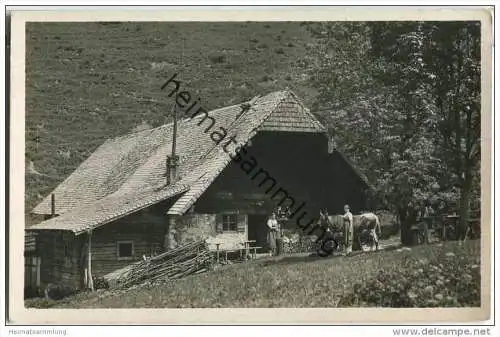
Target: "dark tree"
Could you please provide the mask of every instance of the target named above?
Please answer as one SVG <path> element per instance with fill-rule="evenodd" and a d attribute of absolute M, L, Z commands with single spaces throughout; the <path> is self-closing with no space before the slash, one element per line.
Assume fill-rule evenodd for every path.
<path fill-rule="evenodd" d="M 313 84 L 319 91 L 316 108 L 319 116 L 328 127 L 337 145 L 352 157 L 376 187 L 379 195 L 400 218 L 402 225 L 402 242 L 408 244 L 410 227 L 414 221 L 409 214 L 413 211 L 409 204 L 439 196 L 453 200 L 458 194 L 462 227 L 467 219 L 474 179 L 477 175 L 479 166 L 480 102 L 480 23 L 470 22 L 426 22 L 354 23 L 311 23 L 308 27 L 318 42 L 310 61 Z"/>

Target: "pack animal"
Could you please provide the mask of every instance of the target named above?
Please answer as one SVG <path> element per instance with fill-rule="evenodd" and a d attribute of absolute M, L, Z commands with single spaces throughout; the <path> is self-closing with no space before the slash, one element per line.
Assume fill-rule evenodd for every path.
<path fill-rule="evenodd" d="M 379 240 L 381 233 L 381 224 L 378 216 L 373 213 L 369 212 L 367 213 L 362 213 L 360 216 L 360 233 L 359 238 L 360 247 L 362 243 L 367 243 L 370 245 L 370 249 L 373 250 L 374 246 L 377 251 L 379 250 Z"/>

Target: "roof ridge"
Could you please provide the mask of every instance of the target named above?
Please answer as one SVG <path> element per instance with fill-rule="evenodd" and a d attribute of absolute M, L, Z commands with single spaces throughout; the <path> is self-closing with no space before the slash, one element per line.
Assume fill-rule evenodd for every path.
<path fill-rule="evenodd" d="M 298 101 L 298 98 L 292 91 L 288 90 L 278 90 L 269 93 L 265 95 L 261 95 L 259 94 L 255 96 L 251 99 L 246 100 L 239 103 L 225 106 L 217 108 L 207 111 L 207 115 L 211 116 L 215 113 L 228 109 L 233 108 L 252 101 L 258 98 L 257 100 L 276 93 L 281 92 L 286 92 L 292 94 Z M 166 127 L 173 126 L 173 120 L 169 122 L 155 127 L 153 127 L 145 130 L 133 131 L 111 138 L 106 138 L 105 142 L 121 139 L 145 132 L 155 130 Z M 178 123 L 185 123 L 192 120 L 194 117 L 189 116 L 178 120 Z M 302 102 L 298 102 L 302 105 L 303 106 Z M 195 118 L 201 115 L 198 114 Z"/>
<path fill-rule="evenodd" d="M 172 131 L 173 121 L 157 127 L 128 133 L 112 138 L 107 139 L 66 178 L 52 190 L 52 194 L 56 191 L 72 177 L 75 177 L 75 172 L 79 172 L 79 169 L 88 162 L 95 167 L 95 160 L 94 155 L 101 152 L 116 151 L 121 153 L 119 148 L 115 149 L 116 146 L 122 146 L 123 142 L 131 143 L 127 147 L 135 141 L 143 138 L 152 140 L 160 138 L 164 138 L 163 135 L 167 135 Z M 211 110 L 207 112 L 211 118 L 224 120 L 224 127 L 231 126 L 226 129 L 230 132 L 241 127 L 241 117 L 245 120 L 254 118 L 246 113 L 240 115 L 239 118 L 235 118 L 241 103 L 236 104 Z M 267 110 L 270 106 L 278 106 L 280 102 L 290 95 L 289 91 L 280 90 L 274 91 L 263 96 L 258 97 L 253 108 L 248 110 L 248 112 L 263 109 Z M 47 208 L 50 202 L 50 194 L 36 205 L 31 211 L 31 213 L 38 214 L 47 214 Z M 198 162 L 203 162 L 210 155 L 214 153 L 215 144 L 209 144 L 211 143 L 207 143 L 204 151 L 197 153 L 198 158 Z M 188 117 L 180 120 L 180 129 L 189 131 L 191 124 L 196 123 L 196 120 L 192 121 L 192 118 Z M 79 206 L 71 203 L 61 209 L 63 213 L 69 212 L 71 208 Z M 96 192 L 90 192 L 89 196 L 96 197 L 97 189 Z M 158 146 L 168 146 L 169 141 L 167 141 Z M 255 96 L 244 102 L 251 102 L 257 97 Z M 119 185 L 117 189 L 109 192 L 113 193 L 121 190 Z M 97 201 L 111 194 L 107 194 L 100 196 Z M 63 197 L 66 198 L 72 198 L 70 194 Z M 256 117 L 260 118 L 261 113 L 258 113 Z M 62 194 L 66 193 L 63 187 Z M 128 178 L 123 181 L 124 184 Z M 201 114 L 202 119 L 204 114 Z M 124 149 L 125 152 L 129 150 Z"/>
<path fill-rule="evenodd" d="M 235 127 L 238 121 L 240 121 L 243 116 L 247 115 L 248 112 L 253 109 L 253 107 L 260 99 L 268 96 L 274 93 L 278 93 L 283 91 L 276 91 L 264 96 L 256 96 L 250 100 L 247 101 L 239 104 L 240 105 L 244 103 L 252 102 L 253 100 L 253 103 L 248 110 L 242 113 L 233 121 L 231 123 L 227 128 L 225 128 L 228 133 Z M 215 144 L 198 160 L 202 161 L 206 159 L 212 152 L 214 149 L 219 147 L 219 144 Z M 275 108 L 280 104 L 281 104 L 284 99 L 287 96 L 285 95 L 281 98 L 278 103 L 277 103 Z M 265 121 L 262 121 L 256 128 L 260 127 L 260 125 Z M 269 114 L 270 116 L 275 109 L 273 109 L 271 113 Z M 264 120 L 268 118 L 266 116 L 266 118 Z"/>
<path fill-rule="evenodd" d="M 167 214 L 176 214 L 183 213 L 183 209 L 192 205 L 208 187 L 219 175 L 232 159 L 229 155 L 223 160 L 221 160 L 215 173 L 208 177 L 205 177 L 206 173 L 194 179 L 189 191 L 194 195 L 185 194 L 174 203 L 167 212 Z M 245 144 L 257 134 L 253 130 L 259 129 L 268 117 L 274 113 L 279 106 L 281 104 L 290 96 L 290 92 L 284 90 L 272 92 L 275 94 L 279 93 L 281 97 L 276 98 L 276 102 L 274 106 L 267 115 L 260 120 L 258 124 L 248 132 L 246 139 L 243 143 Z M 213 144 L 215 145 L 203 156 L 203 160 L 207 160 L 210 155 L 214 155 L 214 151 L 220 151 L 221 147 L 217 144 Z M 209 158 L 209 160 L 219 161 L 220 159 L 216 153 L 214 157 Z M 185 201 L 186 205 L 179 205 L 179 202 L 185 202 L 181 200 L 186 197 L 190 200 Z M 205 186 L 206 182 L 210 183 Z M 204 177 L 204 181 L 200 180 Z M 267 95 L 263 97 L 269 96 Z"/>
<path fill-rule="evenodd" d="M 168 191 L 163 188 L 159 189 L 153 188 L 150 190 L 158 194 L 152 197 L 144 197 L 140 196 L 136 199 L 131 201 L 135 203 L 135 205 L 130 207 L 122 213 L 113 213 L 96 220 L 92 224 L 86 223 L 79 227 L 75 227 L 70 230 L 77 235 L 90 229 L 94 229 L 108 223 L 127 215 L 141 210 L 148 207 L 153 204 L 167 199 L 173 196 L 185 193 L 189 190 L 189 186 L 183 183 L 179 183 L 169 189 Z M 82 208 L 92 208 L 93 206 L 121 196 L 118 190 L 98 200 L 95 200 L 91 203 L 84 205 L 80 208 L 74 208 L 56 217 L 45 220 L 36 224 L 32 224 L 28 229 L 44 229 L 44 227 L 52 228 L 59 220 L 77 215 L 78 215 Z M 123 195 L 137 195 L 132 192 L 128 192 Z M 147 191 L 143 191 L 142 194 L 146 194 Z"/>

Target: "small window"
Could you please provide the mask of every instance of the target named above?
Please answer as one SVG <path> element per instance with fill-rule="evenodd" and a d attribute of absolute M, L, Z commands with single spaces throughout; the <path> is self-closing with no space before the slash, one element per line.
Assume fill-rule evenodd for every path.
<path fill-rule="evenodd" d="M 222 218 L 223 230 L 224 231 L 237 231 L 237 227 L 238 221 L 237 214 L 223 214 Z"/>
<path fill-rule="evenodd" d="M 117 258 L 120 260 L 129 260 L 133 259 L 134 253 L 134 248 L 133 241 L 120 241 L 118 242 L 117 243 Z"/>

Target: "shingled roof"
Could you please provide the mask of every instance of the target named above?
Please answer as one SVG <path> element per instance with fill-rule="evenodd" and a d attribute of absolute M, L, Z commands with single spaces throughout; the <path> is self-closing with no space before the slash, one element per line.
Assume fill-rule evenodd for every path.
<path fill-rule="evenodd" d="M 205 131 L 205 124 L 197 125 L 202 118 L 198 116 L 178 121 L 177 153 L 180 157 L 178 173 L 180 178 L 166 186 L 166 155 L 170 154 L 172 138 L 172 123 L 152 129 L 129 134 L 105 142 L 64 181 L 53 192 L 56 200 L 55 211 L 58 216 L 29 227 L 30 230 L 67 230 L 78 234 L 105 224 L 164 200 L 177 196 L 180 197 L 169 210 L 167 214 L 184 214 L 230 162 L 231 158 L 222 148 L 224 141 L 217 145 Z M 253 100 L 249 109 L 243 112 L 240 104 L 211 111 L 209 115 L 216 120 L 214 127 L 223 127 L 228 131 L 228 135 L 235 135 L 239 144 L 245 143 L 261 131 L 325 132 L 325 129 L 291 91 L 278 91 Z M 51 214 L 51 199 L 49 194 L 32 212 L 38 214 Z"/>

